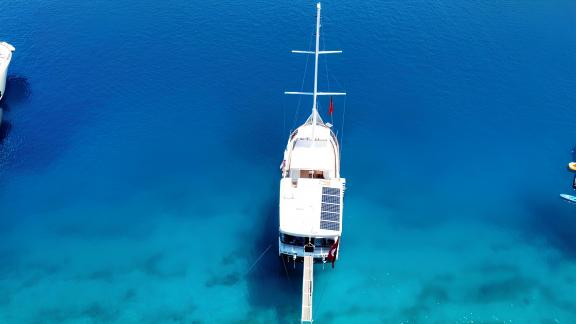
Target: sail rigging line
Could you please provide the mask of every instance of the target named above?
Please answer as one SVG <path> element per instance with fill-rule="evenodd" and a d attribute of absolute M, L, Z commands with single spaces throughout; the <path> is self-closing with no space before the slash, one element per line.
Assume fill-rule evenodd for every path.
<path fill-rule="evenodd" d="M 290 132 L 291 134 L 292 129 L 296 128 L 297 119 L 301 105 L 302 100 L 302 96 L 299 96 L 298 101 L 298 102 L 293 118 L 293 122 L 292 127 Z M 306 78 L 307 74 L 307 70 L 309 62 L 309 55 L 306 55 L 306 61 L 305 68 L 301 84 L 300 92 L 303 92 Z M 308 48 L 310 49 L 312 48 L 312 44 L 315 34 L 315 30 L 311 33 L 310 37 L 309 46 Z M 290 136 L 290 134 L 287 135 Z"/>
<path fill-rule="evenodd" d="M 340 127 L 340 155 L 342 155 L 342 150 L 344 138 L 344 132 L 345 118 L 346 110 L 347 96 L 344 96 L 344 102 L 342 112 L 342 119 Z M 336 83 L 339 88 L 344 90 L 345 88 L 335 75 L 328 70 L 328 67 L 326 63 L 325 67 L 327 76 L 333 78 L 333 81 Z M 329 82 L 328 81 L 328 86 L 330 86 Z"/>
<path fill-rule="evenodd" d="M 326 76 L 327 87 L 328 91 L 326 92 L 331 92 L 330 79 L 328 69 L 328 57 L 327 57 L 323 59 L 325 68 Z M 330 118 L 331 122 L 330 122 L 333 126 L 334 124 L 334 118 L 332 113 L 330 111 L 329 114 Z M 324 49 L 326 48 L 325 41 L 326 43 L 325 38 L 327 37 L 323 37 L 322 40 L 323 45 L 322 45 Z M 332 97 L 330 97 L 331 104 L 330 107 L 332 107 Z"/>
<path fill-rule="evenodd" d="M 311 120 L 311 131 L 313 142 L 315 144 L 315 130 L 318 122 L 318 118 L 320 118 L 318 111 L 318 96 L 324 96 L 328 95 L 332 96 L 337 95 L 346 95 L 346 93 L 334 92 L 326 92 L 318 91 L 318 79 L 319 57 L 320 54 L 339 54 L 343 52 L 340 50 L 320 50 L 320 38 L 321 16 L 321 7 L 320 3 L 317 3 L 316 24 L 316 32 L 314 33 L 315 39 L 315 50 L 311 51 L 293 50 L 292 53 L 307 54 L 312 54 L 315 56 L 314 61 L 314 75 L 313 92 L 303 92 L 285 91 L 285 94 L 292 95 L 309 95 L 313 97 L 312 114 L 307 123 Z"/>
<path fill-rule="evenodd" d="M 333 78 L 335 82 L 339 88 L 345 91 L 345 87 L 341 84 L 334 74 L 330 73 L 328 66 L 328 57 L 324 57 L 324 62 L 328 92 L 331 92 L 330 78 Z M 344 131 L 346 104 L 347 99 L 345 95 L 342 114 L 342 119 L 340 127 L 340 141 L 339 145 L 340 149 L 340 155 L 342 155 L 342 151 Z M 326 48 L 325 41 L 326 43 L 325 36 L 322 40 L 322 44 L 323 48 Z M 333 114 L 330 114 L 331 124 L 334 125 L 334 119 Z M 329 18 L 323 17 L 323 21 L 331 20 Z M 338 130 L 336 130 L 336 135 L 338 138 Z M 323 24 L 321 27 L 324 28 Z"/>
<path fill-rule="evenodd" d="M 342 155 L 344 140 L 344 128 L 345 122 L 346 106 L 347 98 L 344 98 L 343 110 L 342 114 L 342 118 L 340 136 L 340 141 L 339 145 L 340 149 L 340 158 Z"/>
<path fill-rule="evenodd" d="M 286 111 L 285 96 L 283 96 L 282 103 L 283 121 L 283 130 L 282 128 L 283 133 L 281 134 L 286 134 Z"/>

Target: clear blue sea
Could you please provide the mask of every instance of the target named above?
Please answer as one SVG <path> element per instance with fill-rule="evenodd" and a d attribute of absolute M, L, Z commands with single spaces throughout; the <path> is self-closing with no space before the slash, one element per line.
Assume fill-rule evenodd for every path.
<path fill-rule="evenodd" d="M 289 130 L 303 122 L 311 110 L 309 100 L 283 96 L 283 90 L 300 90 L 307 57 L 290 54 L 290 49 L 308 49 L 314 28 L 315 4 L 311 1 L 6 0 L 0 2 L 0 38 L 16 46 L 3 103 L 4 117 L 0 132 L 0 323 L 298 323 L 300 316 L 301 269 L 283 265 L 277 256 L 277 203 L 280 163 Z M 334 98 L 334 123 L 342 142 L 342 175 L 347 178 L 344 227 L 339 260 L 335 268 L 316 266 L 314 317 L 317 323 L 576 323 L 576 207 L 559 199 L 559 193 L 570 193 L 572 177 L 566 170 L 576 144 L 576 0 L 447 0 L 323 1 L 323 32 L 325 49 L 342 49 L 344 54 L 328 56 L 320 65 L 320 89 L 349 92 L 347 98 Z M 327 102 L 321 101 L 321 111 L 326 118 Z"/>

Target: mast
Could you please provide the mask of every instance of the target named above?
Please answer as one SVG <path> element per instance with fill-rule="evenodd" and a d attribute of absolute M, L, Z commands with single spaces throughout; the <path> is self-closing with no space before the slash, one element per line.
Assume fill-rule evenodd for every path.
<path fill-rule="evenodd" d="M 321 51 L 319 47 L 320 45 L 320 29 L 321 5 L 318 1 L 317 6 L 316 25 L 316 38 L 315 51 L 309 51 L 293 50 L 292 53 L 307 54 L 315 54 L 314 82 L 313 92 L 285 92 L 285 94 L 306 95 L 313 95 L 312 116 L 312 140 L 315 141 L 315 130 L 317 122 L 318 115 L 317 104 L 317 97 L 329 95 L 329 96 L 338 95 L 346 95 L 346 93 L 334 92 L 318 92 L 318 70 L 319 54 L 338 54 L 343 52 L 339 50 L 333 51 Z"/>
<path fill-rule="evenodd" d="M 317 4 L 316 31 L 316 35 L 315 58 L 314 81 L 313 97 L 312 120 L 312 140 L 315 141 L 315 131 L 317 120 L 317 98 L 318 90 L 317 92 L 318 74 L 318 66 L 319 52 L 320 30 L 320 25 L 321 5 L 319 1 Z"/>

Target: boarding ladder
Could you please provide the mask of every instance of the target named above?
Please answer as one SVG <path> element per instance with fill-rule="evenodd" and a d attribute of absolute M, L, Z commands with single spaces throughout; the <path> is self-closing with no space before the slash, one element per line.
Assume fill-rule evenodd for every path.
<path fill-rule="evenodd" d="M 312 323 L 312 310 L 313 288 L 313 270 L 314 260 L 312 255 L 305 255 L 304 258 L 303 279 L 302 282 L 302 315 L 301 319 L 302 323 Z"/>

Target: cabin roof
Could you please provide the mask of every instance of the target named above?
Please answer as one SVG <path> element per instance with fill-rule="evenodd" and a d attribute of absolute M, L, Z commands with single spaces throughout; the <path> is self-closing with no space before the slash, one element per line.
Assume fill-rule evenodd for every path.
<path fill-rule="evenodd" d="M 296 186 L 291 178 L 282 178 L 280 188 L 280 231 L 292 235 L 308 237 L 328 237 L 340 235 L 342 228 L 341 223 L 342 215 L 343 179 L 331 179 L 333 180 L 301 178 L 297 180 Z"/>

